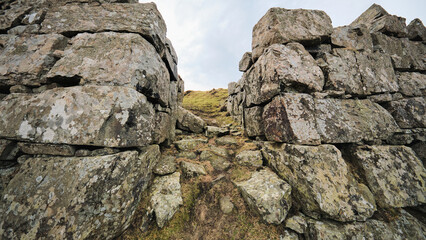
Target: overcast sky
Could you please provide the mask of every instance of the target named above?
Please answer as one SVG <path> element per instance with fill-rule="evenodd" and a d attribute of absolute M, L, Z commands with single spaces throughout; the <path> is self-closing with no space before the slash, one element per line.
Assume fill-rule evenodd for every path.
<path fill-rule="evenodd" d="M 354 1 L 334 0 L 153 0 L 144 2 L 155 2 L 167 25 L 167 35 L 171 40 L 179 58 L 178 70 L 185 83 L 185 90 L 209 90 L 213 88 L 227 88 L 228 82 L 238 81 L 242 74 L 238 70 L 238 63 L 244 52 L 251 51 L 252 28 L 270 7 L 279 7 L 291 9 L 299 8 L 324 10 L 330 17 L 334 27 L 350 24 L 354 20 L 372 4 L 376 3 L 382 6 L 391 14 L 406 17 L 407 26 L 413 18 L 420 18 L 423 22 L 426 18 L 426 0 L 396 0 L 380 1 L 358 0 Z"/>

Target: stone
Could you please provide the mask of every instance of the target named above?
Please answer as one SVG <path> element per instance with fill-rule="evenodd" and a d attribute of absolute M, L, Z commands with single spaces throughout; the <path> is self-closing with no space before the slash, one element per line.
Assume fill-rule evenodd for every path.
<path fill-rule="evenodd" d="M 5 168 L 2 166 L 0 169 L 0 200 L 2 200 L 4 191 L 11 180 L 12 179 L 19 168 L 19 166 L 15 165 L 14 166 L 10 166 Z"/>
<path fill-rule="evenodd" d="M 39 34 L 40 26 L 39 24 L 34 24 L 30 25 L 20 25 L 10 29 L 7 32 L 7 34 L 11 35 L 28 36 Z"/>
<path fill-rule="evenodd" d="M 234 205 L 231 201 L 230 197 L 228 196 L 223 196 L 225 197 L 221 197 L 219 201 L 221 211 L 225 214 L 229 214 L 233 211 L 234 207 Z"/>
<path fill-rule="evenodd" d="M 300 43 L 290 43 L 286 45 L 275 44 L 266 49 L 264 54 L 258 60 L 249 71 L 244 74 L 244 89 L 246 93 L 245 106 L 249 107 L 267 102 L 284 90 L 289 91 L 293 90 L 313 92 L 322 90 L 324 83 L 324 77 L 323 73 L 316 63 L 312 56 L 305 49 Z"/>
<path fill-rule="evenodd" d="M 331 42 L 332 44 L 340 47 L 344 47 L 348 49 L 355 50 L 373 50 L 373 42 L 369 31 L 365 25 L 359 25 L 355 26 L 345 26 L 334 28 L 331 37 Z"/>
<path fill-rule="evenodd" d="M 403 97 L 401 93 L 393 93 L 395 94 L 387 93 L 382 93 L 384 94 L 379 94 L 375 95 L 367 96 L 367 100 L 368 99 L 375 103 L 384 103 L 392 101 L 395 101 L 403 99 Z"/>
<path fill-rule="evenodd" d="M 295 215 L 286 219 L 285 222 L 285 227 L 290 229 L 300 234 L 302 234 L 306 232 L 307 226 L 306 218 L 303 214 L 299 213 L 298 215 Z"/>
<path fill-rule="evenodd" d="M 153 172 L 154 174 L 162 176 L 174 173 L 176 170 L 176 158 L 173 156 L 162 156 L 161 158 L 155 167 L 154 166 Z"/>
<path fill-rule="evenodd" d="M 376 209 L 376 205 L 373 195 L 369 190 L 367 186 L 357 182 L 350 171 L 339 150 L 334 145 L 307 146 L 284 144 L 265 143 L 265 147 L 262 149 L 263 155 L 270 167 L 282 178 L 291 185 L 292 189 L 293 198 L 298 199 L 298 203 L 305 214 L 316 219 L 323 218 L 329 218 L 340 222 L 357 221 L 364 221 L 372 216 Z"/>
<path fill-rule="evenodd" d="M 245 166 L 254 167 L 259 168 L 257 167 L 262 167 L 263 163 L 263 159 L 261 151 L 257 150 L 245 150 L 236 155 L 235 159 L 237 164 Z"/>
<path fill-rule="evenodd" d="M 194 152 L 189 152 L 183 151 L 185 152 L 179 152 L 177 155 L 178 158 L 195 159 L 197 158 L 197 154 Z"/>
<path fill-rule="evenodd" d="M 0 162 L 3 161 L 10 161 L 15 160 L 16 156 L 19 151 L 19 147 L 17 146 L 16 142 L 9 140 L 4 139 L 0 139 Z"/>
<path fill-rule="evenodd" d="M 65 88 L 55 88 L 36 95 L 12 94 L 0 102 L 0 112 L 4 113 L 0 119 L 0 137 L 32 142 L 43 143 L 116 147 L 135 147 L 149 145 L 152 141 L 152 133 L 154 126 L 154 111 L 151 104 L 147 100 L 145 96 L 130 88 L 109 86 L 77 86 Z"/>
<path fill-rule="evenodd" d="M 263 107 L 259 106 L 255 106 L 253 107 L 244 109 L 244 130 L 248 137 L 251 137 L 262 136 L 265 134 L 264 131 L 264 125 L 262 116 L 263 112 Z"/>
<path fill-rule="evenodd" d="M 87 149 L 80 149 L 76 151 L 75 152 L 74 156 L 79 157 L 98 156 L 112 155 L 118 153 L 119 153 L 119 151 L 118 149 L 108 148 L 100 148 L 91 151 Z"/>
<path fill-rule="evenodd" d="M 292 188 L 284 181 L 271 171 L 267 169 L 252 173 L 251 178 L 245 181 L 239 182 L 234 182 L 234 183 L 240 191 L 244 199 L 251 209 L 258 213 L 267 224 L 281 224 L 285 219 L 292 205 L 291 196 Z"/>
<path fill-rule="evenodd" d="M 45 144 L 33 143 L 19 142 L 18 145 L 21 151 L 27 154 L 34 155 L 46 155 L 67 156 L 74 156 L 75 152 L 75 146 L 65 145 Z"/>
<path fill-rule="evenodd" d="M 206 129 L 206 137 L 212 138 L 213 137 L 219 137 L 224 136 L 229 134 L 229 129 L 221 127 L 209 126 L 207 126 Z"/>
<path fill-rule="evenodd" d="M 417 18 L 415 18 L 415 19 L 411 21 L 409 25 L 407 26 L 408 38 L 413 41 L 426 41 L 426 29 L 421 20 Z"/>
<path fill-rule="evenodd" d="M 402 209 L 399 217 L 391 222 L 387 222 L 378 220 L 370 219 L 363 223 L 361 222 L 357 222 L 344 224 L 328 221 L 324 221 L 308 220 L 308 230 L 304 235 L 307 240 L 343 239 L 376 239 L 380 240 L 395 239 L 426 239 L 425 234 L 424 225 L 411 215 Z"/>
<path fill-rule="evenodd" d="M 328 78 L 324 88 L 331 90 L 344 90 L 347 94 L 362 95 L 367 95 L 388 92 L 395 92 L 399 90 L 399 88 L 390 57 L 376 52 L 359 52 L 351 50 L 338 48 L 333 50 L 332 54 L 326 54 L 322 56 L 326 63 L 324 69 L 327 74 Z"/>
<path fill-rule="evenodd" d="M 94 34 L 86 33 L 79 34 L 70 41 L 70 46 L 66 48 L 64 55 L 52 68 L 46 76 L 50 79 L 66 83 L 74 82 L 81 85 L 120 86 L 132 87 L 154 101 L 158 101 L 163 106 L 168 106 L 170 98 L 170 77 L 167 68 L 152 45 L 138 34 L 130 33 L 124 33 L 107 32 Z"/>
<path fill-rule="evenodd" d="M 46 12 L 45 10 L 41 9 L 42 10 L 38 10 L 32 11 L 26 15 L 25 16 L 22 20 L 21 23 L 27 25 L 37 24 L 41 24 L 44 19 Z"/>
<path fill-rule="evenodd" d="M 391 15 L 379 5 L 373 4 L 354 21 L 349 26 L 356 26 L 362 24 L 366 25 L 370 32 L 381 32 L 389 35 L 393 35 L 399 37 L 404 37 L 407 35 L 407 31 L 405 23 L 405 18 L 394 16 L 396 15 Z"/>
<path fill-rule="evenodd" d="M 422 141 L 420 142 L 414 143 L 414 144 L 410 146 L 414 152 L 415 152 L 417 157 L 421 160 L 424 166 L 426 166 L 426 142 Z"/>
<path fill-rule="evenodd" d="M 243 56 L 239 63 L 239 71 L 244 72 L 246 72 L 252 65 L 253 64 L 252 60 L 252 56 L 251 52 L 245 52 Z"/>
<path fill-rule="evenodd" d="M 47 236 L 57 239 L 68 238 L 72 239 L 93 238 L 112 239 L 119 236 L 132 222 L 132 216 L 140 200 L 142 192 L 147 188 L 151 173 L 151 170 L 157 159 L 148 156 L 154 152 L 159 152 L 159 146 L 150 146 L 140 155 L 135 151 L 129 151 L 107 156 L 87 157 L 51 157 L 31 158 L 24 162 L 15 176 L 9 183 L 4 192 L 0 207 L 3 214 L 0 220 L 0 234 L 4 239 L 25 238 L 34 239 L 40 236 Z"/>
<path fill-rule="evenodd" d="M 422 71 L 426 70 L 426 66 L 423 59 L 426 52 L 426 48 L 423 43 L 410 41 L 405 38 L 399 38 L 388 36 L 384 34 L 380 33 L 373 33 L 372 36 L 374 45 L 376 49 L 390 56 L 395 69 L 405 71 L 409 70 Z"/>
<path fill-rule="evenodd" d="M 179 151 L 190 151 L 198 149 L 201 146 L 199 145 L 206 144 L 207 142 L 207 140 L 203 139 L 184 139 L 182 140 L 181 140 L 174 142 L 176 147 Z"/>
<path fill-rule="evenodd" d="M 421 161 L 416 156 L 413 150 L 405 146 L 357 146 L 350 149 L 350 155 L 361 168 L 368 184 L 375 197 L 377 204 L 384 208 L 392 207 L 397 208 L 420 205 L 426 203 L 426 171 Z"/>
<path fill-rule="evenodd" d="M 384 106 L 392 115 L 396 121 L 400 128 L 426 128 L 426 101 L 424 97 L 416 97 L 414 98 L 410 98 L 404 99 L 397 101 L 393 101 L 388 103 Z"/>
<path fill-rule="evenodd" d="M 188 110 L 187 110 L 182 107 L 178 107 L 177 114 L 177 128 L 181 129 L 182 130 L 191 132 L 196 133 L 200 133 L 204 132 L 204 129 L 206 125 L 205 121 Z"/>
<path fill-rule="evenodd" d="M 296 9 L 292 10 L 280 8 L 271 8 L 259 21 L 253 28 L 252 53 L 254 60 L 259 58 L 263 54 L 264 49 L 275 43 L 282 44 L 290 42 L 300 42 L 309 45 L 314 45 L 329 37 L 333 31 L 331 20 L 325 12 L 316 10 Z"/>
<path fill-rule="evenodd" d="M 11 35 L 7 35 L 7 41 L 5 44 L 3 49 L 0 49 L 0 85 L 12 86 L 13 85 L 38 86 L 46 83 L 46 74 L 53 65 L 55 64 L 56 60 L 53 56 L 53 51 L 64 49 L 67 44 L 67 38 L 58 34 L 47 34 L 43 35 L 34 35 L 30 37 Z"/>
<path fill-rule="evenodd" d="M 189 178 L 195 177 L 197 176 L 206 175 L 207 173 L 205 169 L 202 165 L 184 161 L 182 161 L 181 164 L 182 170 L 185 176 Z"/>
<path fill-rule="evenodd" d="M 171 114 L 163 112 L 157 112 L 155 115 L 155 126 L 153 134 L 153 142 L 156 144 L 160 144 L 164 142 L 168 139 L 174 139 L 174 135 L 170 133 L 174 132 L 174 130 L 170 128 L 172 128 L 177 124 L 173 123 L 172 122 L 172 118 Z"/>
<path fill-rule="evenodd" d="M 0 17 L 0 31 L 8 30 L 9 29 L 18 25 L 23 17 L 31 10 L 31 8 L 27 6 L 21 6 L 23 7 L 17 6 L 19 7 L 13 7 L 4 11 Z"/>
<path fill-rule="evenodd" d="M 176 54 L 175 50 L 171 42 L 168 38 L 166 38 L 165 49 L 163 52 L 162 60 L 163 58 L 163 60 L 166 64 L 171 76 L 170 76 L 172 80 L 177 81 L 178 81 L 179 78 L 177 66 L 178 62 L 177 52 Z"/>
<path fill-rule="evenodd" d="M 280 240 L 298 240 L 300 239 L 298 235 L 294 232 L 290 231 L 286 229 L 284 230 L 282 235 L 280 235 Z"/>
<path fill-rule="evenodd" d="M 426 94 L 426 74 L 419 73 L 415 72 L 398 72 L 397 75 L 398 83 L 400 87 L 400 92 L 406 96 L 425 96 Z"/>
<path fill-rule="evenodd" d="M 151 188 L 151 192 L 152 196 L 150 202 L 153 209 L 155 213 L 156 221 L 159 228 L 163 228 L 167 221 L 169 221 L 183 203 L 180 181 L 180 173 L 178 172 L 172 173 L 174 174 L 158 177 L 155 178 Z"/>
<path fill-rule="evenodd" d="M 212 151 L 206 150 L 200 154 L 200 161 L 209 161 L 214 169 L 219 171 L 223 171 L 228 169 L 231 165 L 231 163 L 226 159 L 228 158 L 219 155 Z"/>
<path fill-rule="evenodd" d="M 234 147 L 232 146 L 237 146 L 238 144 L 237 140 L 234 137 L 230 136 L 225 136 L 223 137 L 222 137 L 215 139 L 215 143 L 220 146 L 229 146 Z"/>
<path fill-rule="evenodd" d="M 315 118 L 315 106 L 313 98 L 309 94 L 286 93 L 276 97 L 264 107 L 263 118 L 266 138 L 270 141 L 314 145 L 320 144 L 320 136 L 317 132 Z"/>
<path fill-rule="evenodd" d="M 332 51 L 332 47 L 331 44 L 319 44 L 321 45 L 310 46 L 306 46 L 305 48 L 315 59 L 322 54 L 326 53 L 330 53 Z"/>
<path fill-rule="evenodd" d="M 209 151 L 217 155 L 225 158 L 229 158 L 230 157 L 230 153 L 229 153 L 228 149 L 221 147 L 217 147 L 213 145 L 209 145 L 208 147 Z"/>
<path fill-rule="evenodd" d="M 317 123 L 317 130 L 321 137 L 321 143 L 352 143 L 364 141 L 371 141 L 377 139 L 386 139 L 394 134 L 399 128 L 392 116 L 383 108 L 379 105 L 368 100 L 356 100 L 346 99 L 342 100 L 338 99 L 315 99 L 315 115 Z"/>
<path fill-rule="evenodd" d="M 119 32 L 136 33 L 141 35 L 155 47 L 159 53 L 163 51 L 166 43 L 166 25 L 157 8 L 154 3 L 118 4 L 110 4 L 106 3 L 101 5 L 68 4 L 54 8 L 50 11 L 48 11 L 42 24 L 41 32 L 46 33 L 60 33 L 65 35 L 72 36 L 77 33 L 88 32 L 94 33 L 105 32 Z"/>
<path fill-rule="evenodd" d="M 29 88 L 23 85 L 15 85 L 11 87 L 10 87 L 9 91 L 11 92 L 9 93 L 32 93 L 32 92 L 31 88 Z"/>
<path fill-rule="evenodd" d="M 47 90 L 56 88 L 61 87 L 58 83 L 53 83 L 49 84 L 43 85 L 42 86 L 35 88 L 32 89 L 32 92 L 35 93 L 41 93 Z"/>

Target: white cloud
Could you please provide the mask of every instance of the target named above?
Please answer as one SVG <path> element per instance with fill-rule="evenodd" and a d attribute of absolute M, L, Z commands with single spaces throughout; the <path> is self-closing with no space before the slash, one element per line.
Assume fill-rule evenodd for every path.
<path fill-rule="evenodd" d="M 270 7 L 318 9 L 323 10 L 331 17 L 334 26 L 346 25 L 354 20 L 374 2 L 370 0 L 347 1 L 329 0 L 320 1 L 316 0 L 216 0 L 154 0 L 167 25 L 168 31 L 168 36 L 171 40 L 179 58 L 179 73 L 185 81 L 185 90 L 208 90 L 214 88 L 227 88 L 227 84 L 232 81 L 238 81 L 242 74 L 238 70 L 238 63 L 244 52 L 251 51 L 251 35 L 253 27 Z M 408 23 L 415 18 L 425 19 L 426 0 L 387 1 L 375 1 L 385 8 L 389 13 L 405 17 Z"/>

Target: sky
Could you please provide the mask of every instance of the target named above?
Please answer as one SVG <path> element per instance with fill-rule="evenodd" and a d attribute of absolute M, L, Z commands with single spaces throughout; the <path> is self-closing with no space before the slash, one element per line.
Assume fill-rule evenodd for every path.
<path fill-rule="evenodd" d="M 426 18 L 426 0 L 394 0 L 380 1 L 358 0 L 354 1 L 336 0 L 157 0 L 143 1 L 139 2 L 155 2 L 167 25 L 167 35 L 176 50 L 179 59 L 178 68 L 179 74 L 185 82 L 185 90 L 209 90 L 215 88 L 227 88 L 228 83 L 239 80 L 243 74 L 238 71 L 238 64 L 243 54 L 251 50 L 252 28 L 270 7 L 280 7 L 290 9 L 302 8 L 324 10 L 330 17 L 334 27 L 348 25 L 374 3 L 379 4 L 391 14 L 405 17 L 407 25 L 415 18 L 419 18 L 424 22 Z"/>

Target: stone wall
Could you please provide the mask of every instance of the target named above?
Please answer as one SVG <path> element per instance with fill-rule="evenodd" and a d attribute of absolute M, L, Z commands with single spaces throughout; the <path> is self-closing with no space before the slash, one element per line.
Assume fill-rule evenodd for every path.
<path fill-rule="evenodd" d="M 321 239 L 325 236 L 343 239 L 355 236 L 367 238 L 392 239 L 424 239 L 424 226 L 403 209 L 422 209 L 426 201 L 426 172 L 424 167 L 426 143 L 426 74 L 426 30 L 420 20 L 416 19 L 407 26 L 404 18 L 391 15 L 375 3 L 350 25 L 333 28 L 329 17 L 323 11 L 298 9 L 294 10 L 271 8 L 253 28 L 252 52 L 245 53 L 238 68 L 244 73 L 240 80 L 229 84 L 228 111 L 235 120 L 241 122 L 248 137 L 263 141 L 263 156 L 268 166 L 290 185 L 296 208 L 306 221 L 302 232 L 289 227 L 309 239 Z M 384 214 L 399 219 L 388 223 L 379 217 Z M 409 221 L 413 228 L 402 226 L 399 221 Z M 292 217 L 286 221 L 295 221 Z"/>
<path fill-rule="evenodd" d="M 47 1 L 1 1 L 0 6 L 0 208 L 0 239 L 34 239 L 38 238 L 59 239 L 110 239 L 116 237 L 128 227 L 139 201 L 151 178 L 151 170 L 158 160 L 160 153 L 159 144 L 169 144 L 174 138 L 178 106 L 183 94 L 183 82 L 177 74 L 177 56 L 170 41 L 166 38 L 166 25 L 154 3 L 139 4 L 136 0 L 100 1 L 85 0 Z"/>

